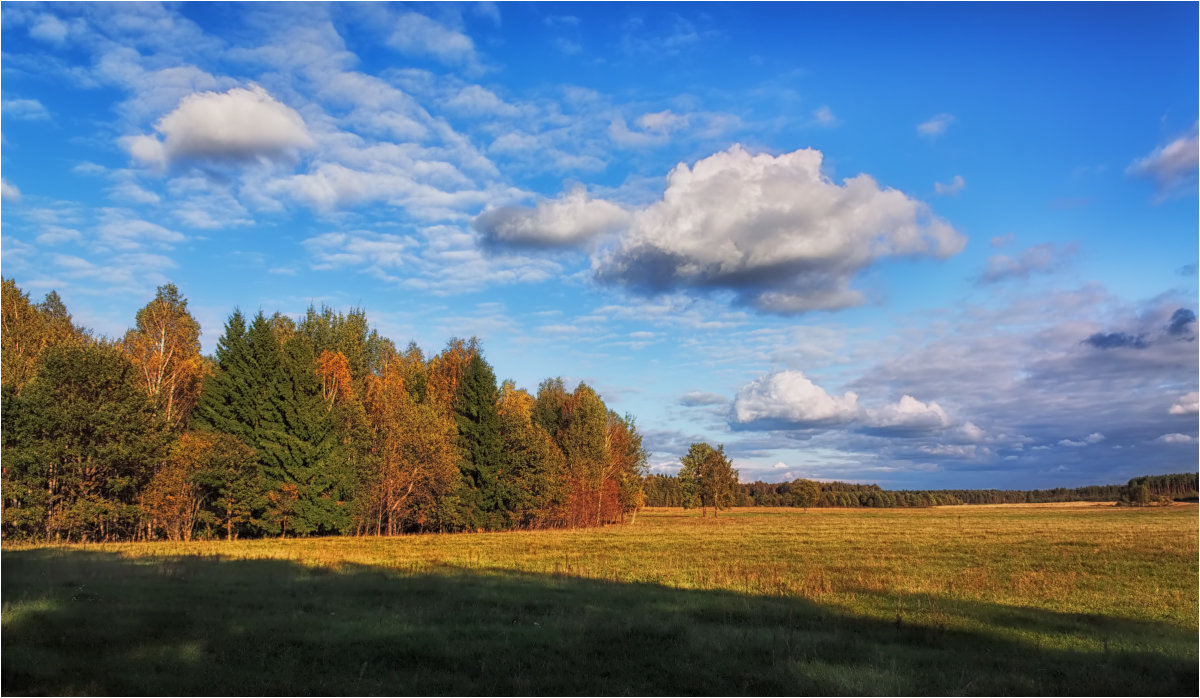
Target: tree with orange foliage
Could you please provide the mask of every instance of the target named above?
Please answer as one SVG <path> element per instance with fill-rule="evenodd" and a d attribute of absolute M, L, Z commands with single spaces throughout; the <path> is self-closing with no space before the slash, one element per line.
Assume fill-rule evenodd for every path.
<path fill-rule="evenodd" d="M 0 378 L 4 386 L 12 388 L 17 394 L 34 377 L 40 357 L 47 348 L 66 343 L 77 344 L 86 340 L 87 334 L 73 325 L 71 318 L 56 291 L 49 292 L 42 303 L 32 304 L 28 295 L 20 290 L 12 279 L 4 279 L 0 307 L 0 356 L 3 362 Z"/>
<path fill-rule="evenodd" d="M 442 353 L 430 359 L 429 363 L 427 391 L 431 400 L 447 409 L 452 405 L 459 393 L 459 388 L 473 357 L 480 353 L 478 339 L 473 337 L 468 342 L 458 338 L 451 338 Z"/>
<path fill-rule="evenodd" d="M 316 371 L 321 383 L 321 396 L 328 403 L 330 410 L 336 404 L 350 402 L 353 398 L 353 383 L 348 362 L 342 352 L 325 350 L 317 359 Z"/>
<path fill-rule="evenodd" d="M 256 477 L 255 452 L 232 436 L 214 432 L 188 432 L 181 435 L 172 446 L 165 461 L 152 478 L 143 495 L 142 506 L 150 520 L 150 530 L 162 530 L 169 540 L 190 540 L 197 524 L 218 524 L 225 528 L 226 539 L 232 538 L 234 526 L 248 521 L 255 490 L 251 481 Z"/>
<path fill-rule="evenodd" d="M 360 486 L 357 529 L 360 533 L 395 534 L 415 525 L 422 526 L 428 513 L 454 488 L 458 478 L 455 443 L 456 431 L 453 419 L 448 410 L 428 400 L 419 402 L 410 394 L 403 376 L 416 370 L 401 356 L 396 356 L 384 367 L 380 375 L 368 376 L 365 406 L 371 433 L 371 466 Z"/>
<path fill-rule="evenodd" d="M 169 424 L 175 426 L 185 423 L 197 401 L 205 372 L 205 366 L 200 354 L 199 325 L 187 310 L 187 302 L 172 283 L 158 287 L 155 298 L 136 314 L 136 328 L 126 333 L 123 344 L 138 372 L 140 386 Z"/>

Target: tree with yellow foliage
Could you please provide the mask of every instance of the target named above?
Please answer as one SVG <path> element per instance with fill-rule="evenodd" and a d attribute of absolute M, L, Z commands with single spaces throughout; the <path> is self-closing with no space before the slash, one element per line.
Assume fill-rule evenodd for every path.
<path fill-rule="evenodd" d="M 139 384 L 155 407 L 172 427 L 185 424 L 198 399 L 205 372 L 205 366 L 200 354 L 200 325 L 187 310 L 187 302 L 172 283 L 158 287 L 155 298 L 136 314 L 136 327 L 126 333 L 123 345 L 137 369 Z"/>

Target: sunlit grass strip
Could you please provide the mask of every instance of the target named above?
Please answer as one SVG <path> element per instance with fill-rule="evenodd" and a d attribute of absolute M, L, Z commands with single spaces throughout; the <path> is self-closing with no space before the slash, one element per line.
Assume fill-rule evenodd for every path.
<path fill-rule="evenodd" d="M 698 657 L 741 634 L 751 643 L 797 643 L 776 659 L 797 664 L 791 669 L 771 662 L 772 677 L 801 675 L 835 693 L 855 692 L 861 674 L 822 684 L 838 662 L 823 647 L 848 624 L 864 637 L 856 651 L 875 653 L 862 670 L 883 673 L 881 692 L 934 692 L 954 689 L 1039 692 L 1037 682 L 1009 685 L 996 675 L 977 681 L 964 674 L 959 685 L 888 672 L 886 659 L 913 643 L 999 644 L 1015 663 L 1024 652 L 1046 659 L 1057 651 L 1079 666 L 1085 656 L 1108 668 L 1080 670 L 1113 681 L 1123 676 L 1114 657 L 1144 657 L 1196 667 L 1198 513 L 1194 505 L 1145 510 L 1087 506 L 954 507 L 918 510 L 738 510 L 707 518 L 677 510 L 643 510 L 635 524 L 594 529 L 395 537 L 112 544 L 32 551 L 59 561 L 54 573 L 93 580 L 77 590 L 10 584 L 14 546 L 5 545 L 4 649 L 12 647 L 10 629 L 66 609 L 77 609 L 92 587 L 116 584 L 122 568 L 74 561 L 82 553 L 113 554 L 144 571 L 130 589 L 187 591 L 201 607 L 237 600 L 223 597 L 221 569 L 237 570 L 236 561 L 282 561 L 299 567 L 266 567 L 303 599 L 306 584 L 339 588 L 336 578 L 371 598 L 396 584 L 412 593 L 440 583 L 472 589 L 473 601 L 431 592 L 432 616 L 422 621 L 458 637 L 456 608 L 484 607 L 520 616 L 525 608 L 567 639 L 581 612 L 615 634 L 634 633 L 651 650 L 666 641 L 652 623 L 667 624 L 666 634 L 684 634 Z M 370 622 L 371 614 L 349 603 L 328 608 L 354 622 L 336 625 L 351 643 L 356 623 Z M 195 653 L 194 638 L 180 638 L 175 656 L 157 658 L 176 665 Z M 772 609 L 798 617 L 795 627 L 772 617 Z M 195 587 L 195 574 L 214 582 L 214 591 Z M 623 617 L 625 607 L 635 608 L 645 619 Z M 437 634 L 429 640 L 450 649 L 451 641 Z M 549 685 L 528 677 L 531 693 Z M 691 635 L 701 625 L 717 639 Z M 326 608 L 325 600 L 307 600 L 314 609 Z M 479 602 L 480 595 L 498 594 L 493 602 Z M 263 612 L 279 604 L 261 600 Z M 537 634 L 511 642 L 535 642 Z M 288 570 L 311 570 L 309 578 Z"/>

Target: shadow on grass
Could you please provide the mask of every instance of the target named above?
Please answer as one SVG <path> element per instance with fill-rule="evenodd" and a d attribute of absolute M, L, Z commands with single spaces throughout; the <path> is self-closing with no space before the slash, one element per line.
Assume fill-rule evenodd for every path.
<path fill-rule="evenodd" d="M 7 694 L 253 695 L 258 694 L 551 694 L 555 695 L 688 694 L 977 694 L 1194 695 L 1197 683 L 1194 635 L 1174 626 L 955 602 L 951 610 L 1002 627 L 1125 638 L 1119 649 L 1088 651 L 1042 648 L 992 633 L 946 630 L 937 623 L 887 622 L 845 616 L 801 599 L 746 596 L 731 592 L 691 591 L 554 576 L 444 569 L 418 575 L 355 565 L 332 571 L 272 560 L 226 560 L 198 557 L 124 559 L 114 554 L 85 551 L 35 550 L 3 553 L 2 693 Z M 1165 643 L 1192 649 L 1190 658 L 1151 649 Z"/>

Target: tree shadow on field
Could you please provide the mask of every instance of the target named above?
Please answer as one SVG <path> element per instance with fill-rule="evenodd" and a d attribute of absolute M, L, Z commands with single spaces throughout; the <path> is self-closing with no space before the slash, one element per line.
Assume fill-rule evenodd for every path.
<path fill-rule="evenodd" d="M 3 553 L 2 686 L 4 694 L 331 695 L 389 694 L 692 695 L 979 694 L 1194 695 L 1197 681 L 1194 634 L 1174 626 L 1065 615 L 1029 609 L 1012 610 L 957 602 L 954 612 L 1045 631 L 1065 627 L 1148 639 L 1105 652 L 1041 648 L 993 633 L 947 630 L 936 622 L 889 622 L 848 616 L 800 599 L 616 583 L 552 575 L 472 571 L 449 567 L 418 574 L 367 566 L 317 569 L 279 560 L 224 560 L 212 557 L 126 558 L 110 553 L 42 549 Z M 1192 647 L 1190 656 L 1153 651 L 1155 638 Z"/>

